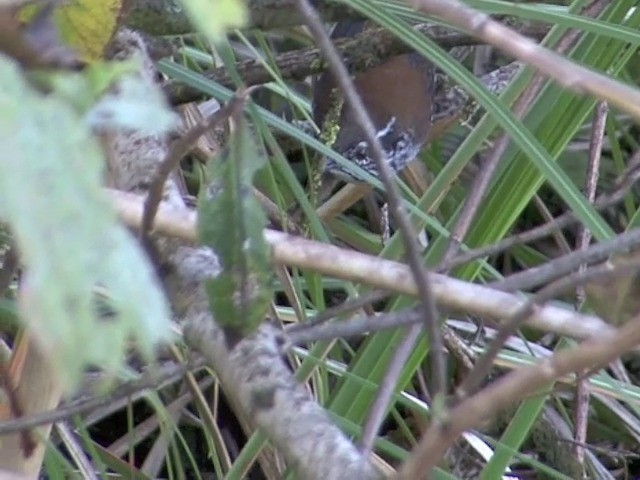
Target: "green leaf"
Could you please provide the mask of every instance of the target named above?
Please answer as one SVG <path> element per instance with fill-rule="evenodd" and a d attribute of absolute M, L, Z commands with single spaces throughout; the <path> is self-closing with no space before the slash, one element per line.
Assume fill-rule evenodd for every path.
<path fill-rule="evenodd" d="M 147 135 L 157 135 L 166 133 L 179 125 L 179 116 L 169 108 L 166 98 L 158 88 L 149 88 L 149 83 L 138 74 L 140 70 L 140 57 L 124 61 L 108 62 L 95 62 L 80 72 L 69 72 L 57 71 L 34 74 L 31 78 L 64 99 L 80 113 L 85 114 L 89 126 L 99 131 L 112 130 L 135 130 Z M 117 90 L 112 88 L 117 81 Z"/>
<path fill-rule="evenodd" d="M 159 88 L 149 88 L 149 82 L 138 75 L 134 76 L 126 76 L 119 81 L 117 91 L 107 93 L 95 104 L 87 114 L 89 125 L 100 130 L 109 129 L 117 130 L 124 129 L 136 130 L 146 135 L 159 135 L 167 133 L 179 125 L 179 117 L 169 109 L 165 98 Z"/>
<path fill-rule="evenodd" d="M 23 284 L 24 294 L 21 308 L 35 335 L 48 350 L 68 388 L 75 387 L 85 366 L 91 363 L 112 371 L 121 366 L 130 340 L 137 340 L 141 351 L 148 355 L 155 344 L 169 337 L 169 310 L 149 263 L 137 243 L 119 223 L 102 188 L 103 159 L 99 144 L 78 112 L 61 98 L 54 95 L 45 96 L 32 89 L 13 62 L 0 56 L 0 217 L 8 223 L 15 236 L 27 273 Z M 113 316 L 101 316 L 94 300 L 95 287 L 100 287 L 110 299 L 115 310 Z"/>
<path fill-rule="evenodd" d="M 222 39 L 228 29 L 242 27 L 246 22 L 248 15 L 246 6 L 242 0 L 181 0 L 191 20 L 199 30 L 209 37 L 212 41 L 216 42 Z"/>
<path fill-rule="evenodd" d="M 256 150 L 249 132 L 243 121 L 239 121 L 228 151 L 210 162 L 211 182 L 199 198 L 198 211 L 198 232 L 200 241 L 211 248 L 218 256 L 221 266 L 221 274 L 205 283 L 211 309 L 218 323 L 236 333 L 246 335 L 252 332 L 263 320 L 272 297 L 272 278 L 270 260 L 270 250 L 263 237 L 263 233 L 267 220 L 261 206 L 252 193 L 252 180 L 257 170 L 265 163 Z"/>
<path fill-rule="evenodd" d="M 112 87 L 114 83 L 127 73 L 139 72 L 139 65 L 134 61 L 119 61 L 117 62 L 96 62 L 79 72 L 57 70 L 49 71 L 38 71 L 30 74 L 30 78 L 45 90 L 52 90 L 80 112 L 87 112 L 99 98 Z"/>

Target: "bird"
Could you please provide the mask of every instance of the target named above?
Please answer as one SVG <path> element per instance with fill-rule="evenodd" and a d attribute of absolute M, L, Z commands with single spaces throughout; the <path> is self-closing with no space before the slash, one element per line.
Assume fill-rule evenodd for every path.
<path fill-rule="evenodd" d="M 383 146 L 386 161 L 394 173 L 398 173 L 416 157 L 428 138 L 432 123 L 433 101 L 436 90 L 433 65 L 425 58 L 416 53 L 408 53 L 395 56 L 374 67 L 356 74 L 353 79 L 356 88 L 377 131 L 377 137 Z M 363 130 L 355 120 L 354 111 L 345 103 L 340 101 L 336 115 L 339 129 L 332 145 L 333 149 L 377 179 L 379 174 L 371 149 L 364 137 Z M 318 76 L 313 83 L 312 107 L 314 120 L 321 130 L 335 108 L 337 85 L 332 73 L 326 71 Z M 362 178 L 329 157 L 324 163 L 323 176 L 328 174 L 349 182 L 364 182 Z M 367 28 L 366 21 L 340 21 L 330 35 L 334 39 L 356 36 Z"/>

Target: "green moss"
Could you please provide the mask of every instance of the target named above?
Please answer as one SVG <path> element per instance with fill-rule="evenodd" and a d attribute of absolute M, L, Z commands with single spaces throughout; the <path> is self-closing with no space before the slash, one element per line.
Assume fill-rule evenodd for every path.
<path fill-rule="evenodd" d="M 341 94 L 337 88 L 333 88 L 331 92 L 329 101 L 330 105 L 322 126 L 321 127 L 320 139 L 328 146 L 332 146 L 335 142 L 339 133 L 340 127 L 339 120 L 344 100 Z"/>

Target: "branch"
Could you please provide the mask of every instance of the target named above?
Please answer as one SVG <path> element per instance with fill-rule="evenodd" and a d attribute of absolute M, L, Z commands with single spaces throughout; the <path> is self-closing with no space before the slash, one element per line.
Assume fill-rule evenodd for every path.
<path fill-rule="evenodd" d="M 407 266 L 393 261 L 267 229 L 264 238 L 272 245 L 274 261 L 282 264 L 307 269 L 345 280 L 361 283 L 393 292 L 415 296 L 417 292 L 416 285 Z M 431 277 L 437 302 L 445 308 L 496 320 L 505 320 L 525 305 L 526 297 L 433 273 Z M 545 331 L 549 331 L 577 338 L 587 338 L 612 330 L 601 319 L 548 304 L 536 309 L 527 322 L 529 326 Z M 178 237 L 191 242 L 195 241 L 195 212 L 186 209 L 179 211 L 164 203 L 159 206 L 153 229 L 159 234 Z M 111 190 L 110 194 L 115 207 L 122 220 L 131 227 L 140 228 L 143 210 L 144 199 L 139 196 Z"/>
<path fill-rule="evenodd" d="M 630 350 L 640 342 L 640 316 L 636 316 L 633 320 L 619 330 L 602 335 L 598 338 L 586 341 L 576 348 L 561 351 L 535 365 L 521 368 L 506 375 L 472 397 L 450 410 L 449 421 L 445 424 L 432 424 L 399 472 L 397 480 L 425 478 L 434 466 L 433 461 L 438 461 L 453 442 L 465 431 L 479 426 L 499 410 L 526 396 L 538 394 L 540 390 L 561 377 L 585 370 L 590 367 L 606 365 L 625 352 Z"/>
<path fill-rule="evenodd" d="M 301 478 L 310 479 L 343 478 L 373 479 L 380 477 L 367 460 L 332 422 L 325 412 L 311 397 L 306 389 L 295 380 L 288 365 L 281 359 L 280 330 L 266 324 L 254 334 L 241 340 L 233 349 L 229 349 L 223 333 L 212 320 L 208 311 L 202 311 L 207 305 L 204 298 L 200 305 L 196 304 L 195 310 L 202 310 L 197 318 L 191 315 L 185 330 L 185 339 L 193 347 L 200 351 L 215 370 L 225 390 L 235 404 L 242 406 L 244 411 L 250 413 L 253 421 L 263 429 L 274 443 L 297 470 Z"/>
<path fill-rule="evenodd" d="M 372 68 L 399 54 L 409 53 L 413 50 L 392 34 L 381 27 L 365 31 L 353 38 L 335 40 L 334 44 L 349 72 L 356 73 Z M 309 76 L 320 73 L 326 69 L 326 63 L 317 47 L 309 47 L 279 54 L 273 60 L 273 67 L 284 79 L 301 81 Z M 479 40 L 472 36 L 455 32 L 454 30 L 430 24 L 423 24 L 413 27 L 435 42 L 444 49 L 480 44 Z M 248 59 L 238 63 L 235 67 L 245 86 L 263 84 L 273 80 L 272 71 L 268 70 L 260 59 Z M 174 104 L 197 100 L 203 95 L 198 90 L 170 80 L 164 87 L 164 91 Z M 217 67 L 205 73 L 204 77 L 225 87 L 235 89 L 236 85 L 226 67 Z M 549 27 L 540 25 L 526 27 L 526 34 L 535 38 L 541 38 L 549 31 Z"/>
<path fill-rule="evenodd" d="M 170 384 L 180 381 L 189 370 L 197 370 L 202 367 L 202 361 L 199 359 L 190 364 L 171 364 L 160 368 L 147 371 L 135 380 L 126 382 L 118 386 L 106 395 L 84 396 L 69 402 L 53 410 L 49 410 L 19 418 L 0 422 L 0 436 L 6 434 L 71 419 L 74 415 L 79 415 L 103 407 L 110 406 L 122 399 L 129 401 L 134 401 L 141 397 L 143 392 L 151 389 L 157 391 Z"/>
<path fill-rule="evenodd" d="M 640 90 L 612 79 L 607 76 L 581 66 L 539 45 L 530 39 L 492 19 L 487 15 L 471 8 L 456 0 L 408 0 L 414 8 L 427 14 L 436 16 L 457 28 L 475 35 L 484 42 L 492 45 L 507 54 L 535 68 L 542 73 L 548 76 L 564 87 L 579 94 L 589 94 L 597 98 L 605 100 L 640 120 Z"/>

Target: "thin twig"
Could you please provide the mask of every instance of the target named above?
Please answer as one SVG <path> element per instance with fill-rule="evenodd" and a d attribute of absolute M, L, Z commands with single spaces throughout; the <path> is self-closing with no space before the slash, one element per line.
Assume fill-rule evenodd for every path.
<path fill-rule="evenodd" d="M 574 213 L 569 210 L 552 221 L 529 230 L 509 237 L 497 243 L 468 251 L 453 258 L 442 266 L 443 272 L 456 266 L 464 264 L 477 259 L 501 253 L 516 245 L 529 243 L 547 236 L 555 232 L 579 222 Z M 595 208 L 601 211 L 610 207 L 621 201 L 640 176 L 640 148 L 630 158 L 627 168 L 619 180 L 615 184 L 613 192 L 601 195 L 595 202 Z"/>
<path fill-rule="evenodd" d="M 456 397 L 459 401 L 474 393 L 491 369 L 493 362 L 508 339 L 534 312 L 535 308 L 556 297 L 562 293 L 596 280 L 611 278 L 635 271 L 640 267 L 640 258 L 615 266 L 607 263 L 583 270 L 562 278 L 550 284 L 531 297 L 509 320 L 504 323 L 482 357 L 478 361 L 472 372 L 466 377 L 457 390 Z"/>
<path fill-rule="evenodd" d="M 175 365 L 158 375 L 151 371 L 141 376 L 140 379 L 123 384 L 106 396 L 83 398 L 62 406 L 55 410 L 42 412 L 36 415 L 31 415 L 19 419 L 0 422 L 0 435 L 33 428 L 42 425 L 49 424 L 68 419 L 74 415 L 80 414 L 111 403 L 120 398 L 128 397 L 137 392 L 149 389 L 158 389 L 167 384 L 180 380 L 188 369 L 199 369 L 203 364 L 203 360 L 188 365 Z"/>
<path fill-rule="evenodd" d="M 423 324 L 419 323 L 411 326 L 401 341 L 396 347 L 386 369 L 385 374 L 377 389 L 377 393 L 374 400 L 367 413 L 359 445 L 360 449 L 363 453 L 371 453 L 381 425 L 386 415 L 389 403 L 393 395 L 400 376 L 406 365 L 406 361 L 414 350 L 414 346 L 422 330 Z M 444 356 L 444 351 L 431 356 Z M 446 391 L 437 391 L 442 396 L 446 395 Z M 445 412 L 436 412 L 442 414 Z"/>
<path fill-rule="evenodd" d="M 316 327 L 325 323 L 332 319 L 344 314 L 360 309 L 372 303 L 384 300 L 390 296 L 389 292 L 379 290 L 375 290 L 360 296 L 354 299 L 348 300 L 336 306 L 327 308 L 308 321 L 301 323 L 297 323 L 292 325 L 286 329 L 290 336 L 294 332 L 298 335 L 309 335 L 308 330 L 312 330 Z M 329 337 L 333 339 L 338 337 Z"/>
<path fill-rule="evenodd" d="M 70 455 L 73 459 L 78 468 L 79 472 L 85 480 L 99 480 L 99 478 L 95 472 L 96 469 L 82 447 L 74 434 L 73 428 L 66 422 L 60 422 L 56 424 L 57 432 Z"/>
<path fill-rule="evenodd" d="M 431 342 L 431 357 L 437 394 L 446 394 L 446 384 L 444 356 L 434 295 L 430 284 L 429 275 L 422 263 L 421 250 L 415 238 L 415 233 L 403 209 L 398 187 L 394 179 L 394 174 L 387 162 L 383 149 L 372 122 L 348 72 L 325 30 L 316 12 L 307 0 L 297 0 L 297 6 L 318 46 L 325 56 L 337 83 L 344 95 L 344 100 L 354 113 L 355 120 L 364 133 L 364 138 L 369 146 L 381 180 L 384 186 L 391 213 L 399 228 L 404 242 L 408 263 L 418 290 L 425 328 Z M 390 399 L 386 398 L 385 403 Z"/>
<path fill-rule="evenodd" d="M 546 204 L 541 198 L 539 194 L 535 194 L 532 200 L 540 215 L 545 223 L 552 222 L 554 218 L 553 215 Z M 565 255 L 571 253 L 572 249 L 562 231 L 553 231 L 551 235 L 554 239 L 561 255 Z"/>
<path fill-rule="evenodd" d="M 394 313 L 384 315 L 380 320 L 380 325 L 377 324 L 378 317 L 375 324 L 370 327 L 372 331 L 379 326 L 384 328 L 392 323 L 411 325 L 395 348 L 387 369 L 379 385 L 377 394 L 369 410 L 363 425 L 363 431 L 360 442 L 360 447 L 363 452 L 369 452 L 373 447 L 379 428 L 386 415 L 389 401 L 394 391 L 398 379 L 407 360 L 413 351 L 414 346 L 422 330 L 419 316 L 415 322 L 409 311 L 398 312 L 399 317 L 386 317 Z M 450 351 L 458 350 L 454 338 L 460 342 L 456 334 L 444 324 L 441 332 L 444 338 L 448 337 L 447 346 Z M 435 416 L 436 420 L 447 412 L 439 411 Z M 428 399 L 433 399 L 431 394 Z"/>
<path fill-rule="evenodd" d="M 596 107 L 594 119 L 592 125 L 589 146 L 589 156 L 587 168 L 586 179 L 585 192 L 587 200 L 593 203 L 595 202 L 596 192 L 599 176 L 602 150 L 605 134 L 606 123 L 608 111 L 608 105 L 604 102 L 599 102 Z M 580 225 L 578 231 L 577 250 L 586 250 L 592 238 L 591 232 L 582 225 Z M 584 291 L 577 291 L 577 303 L 579 307 L 584 302 Z M 586 266 L 581 267 L 586 269 Z"/>
<path fill-rule="evenodd" d="M 411 325 L 421 322 L 421 313 L 415 309 L 409 309 L 398 312 L 388 312 L 373 316 L 367 316 L 363 315 L 347 321 L 319 324 L 304 329 L 300 328 L 296 329 L 290 328 L 285 329 L 287 340 L 291 345 L 300 345 L 310 342 L 340 338 L 347 338 L 361 335 L 371 332 Z"/>
<path fill-rule="evenodd" d="M 507 291 L 529 290 L 567 274 L 577 269 L 583 264 L 591 264 L 603 261 L 613 254 L 637 248 L 640 244 L 640 229 L 634 229 L 606 241 L 594 245 L 583 251 L 575 251 L 544 264 L 509 276 L 499 281 L 489 283 L 491 287 Z"/>
<path fill-rule="evenodd" d="M 396 478 L 400 480 L 411 480 L 427 477 L 444 453 L 463 431 L 479 426 L 499 410 L 526 396 L 538 394 L 541 388 L 561 377 L 597 365 L 605 365 L 620 355 L 636 346 L 640 341 L 640 316 L 636 316 L 632 321 L 616 331 L 584 342 L 575 348 L 559 351 L 539 364 L 520 368 L 504 376 L 473 396 L 451 409 L 448 423 L 444 425 L 433 423 L 421 439 L 419 444 L 412 452 L 409 458 L 402 466 Z"/>
<path fill-rule="evenodd" d="M 606 102 L 599 102 L 596 108 L 591 130 L 589 145 L 589 156 L 585 192 L 588 200 L 593 203 L 595 199 L 601 161 L 601 155 L 605 132 L 608 109 Z M 574 419 L 574 437 L 575 443 L 573 447 L 574 454 L 578 463 L 583 467 L 585 456 L 585 446 L 587 434 L 589 399 L 589 392 L 587 380 L 583 375 L 577 380 Z M 580 252 L 587 249 L 592 237 L 591 232 L 581 224 L 577 237 L 577 248 Z M 577 287 L 576 292 L 576 305 L 578 310 L 584 302 L 586 295 L 584 287 Z M 584 265 L 580 267 L 580 271 L 584 271 L 588 267 Z"/>
<path fill-rule="evenodd" d="M 148 417 L 136 425 L 134 429 L 117 439 L 106 447 L 111 454 L 118 457 L 124 456 L 128 452 L 137 445 L 150 437 L 157 430 L 164 420 L 164 419 L 157 415 Z M 177 416 L 178 412 L 182 411 L 194 399 L 189 391 L 185 391 L 174 398 L 172 397 L 170 403 L 166 403 L 164 406 L 169 417 Z M 213 375 L 207 375 L 200 380 L 199 385 L 201 391 L 205 391 L 217 381 Z M 104 416 L 99 417 L 104 419 Z"/>

